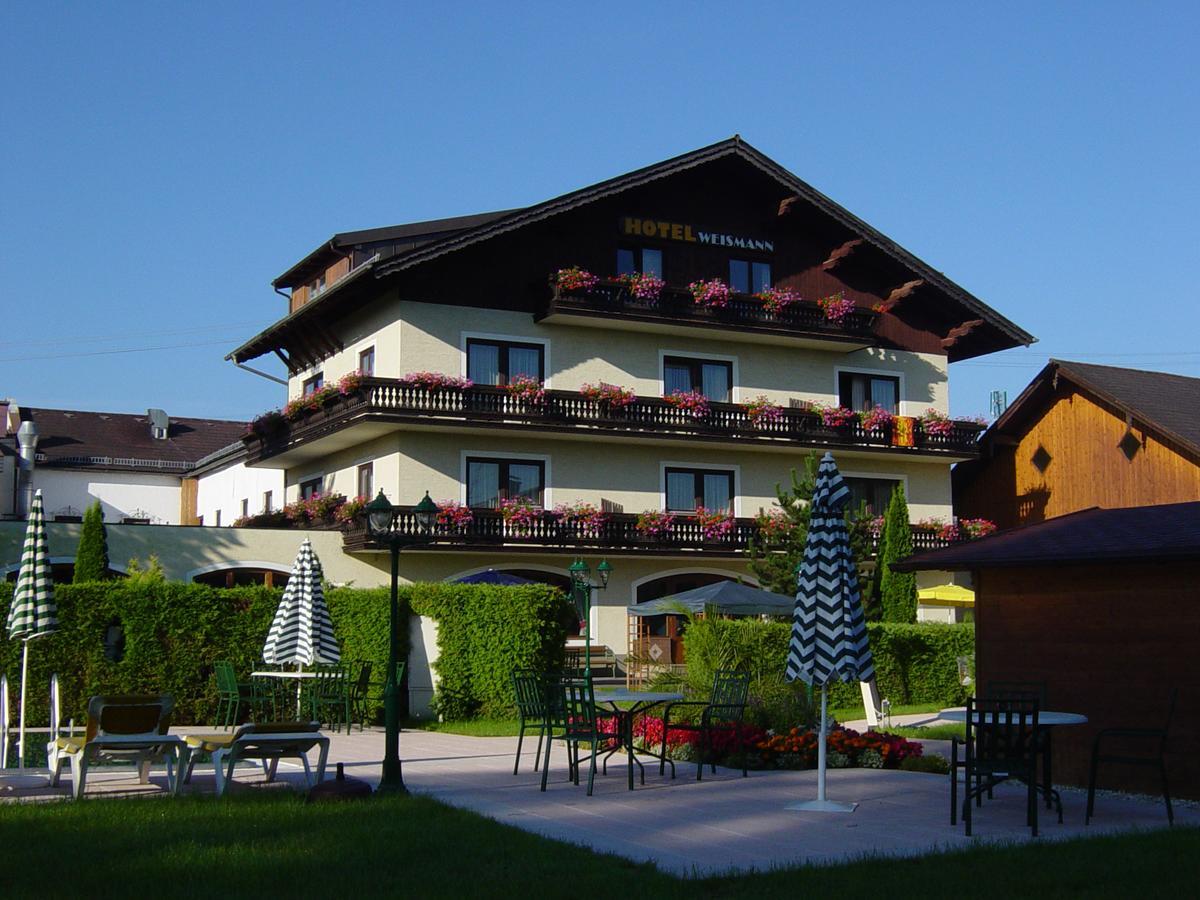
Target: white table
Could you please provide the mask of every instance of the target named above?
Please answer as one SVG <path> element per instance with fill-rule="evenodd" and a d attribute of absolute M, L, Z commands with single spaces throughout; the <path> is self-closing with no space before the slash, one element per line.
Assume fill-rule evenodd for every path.
<path fill-rule="evenodd" d="M 651 756 L 662 761 L 670 763 L 674 773 L 674 762 L 651 750 L 635 748 L 633 742 L 633 720 L 637 713 L 642 712 L 660 703 L 683 700 L 685 695 L 677 693 L 632 691 L 618 688 L 610 690 L 597 690 L 594 695 L 595 702 L 609 704 L 618 721 L 620 744 L 613 752 L 623 749 L 627 750 L 628 766 L 628 788 L 633 791 L 633 765 L 637 763 L 644 785 L 644 768 L 640 761 L 636 760 L 635 754 Z M 624 709 L 617 705 L 622 704 L 633 704 Z"/>
<path fill-rule="evenodd" d="M 1051 728 L 1059 726 L 1085 725 L 1088 721 L 1087 715 L 1064 711 L 1038 710 L 1038 730 L 1043 738 L 1042 747 L 1043 762 L 1042 791 L 1048 809 L 1052 799 L 1058 797 L 1052 786 L 1052 747 Z M 938 714 L 941 720 L 966 723 L 966 707 L 961 707 L 941 709 Z M 1061 799 L 1059 801 L 1061 814 Z"/>

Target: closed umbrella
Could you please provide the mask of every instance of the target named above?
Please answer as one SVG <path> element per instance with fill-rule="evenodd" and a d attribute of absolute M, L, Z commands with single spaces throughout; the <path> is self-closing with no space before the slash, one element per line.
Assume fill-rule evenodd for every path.
<path fill-rule="evenodd" d="M 831 454 L 826 452 L 819 465 L 804 556 L 798 572 L 798 586 L 786 672 L 788 681 L 800 680 L 822 688 L 820 740 L 818 751 L 818 799 L 792 805 L 788 809 L 849 812 L 857 805 L 826 800 L 827 687 L 831 681 L 869 680 L 875 673 L 868 642 L 859 586 L 844 516 L 849 493 Z"/>
<path fill-rule="evenodd" d="M 340 651 L 334 635 L 331 618 L 323 594 L 321 566 L 311 546 L 309 539 L 305 538 L 300 548 L 271 626 L 263 651 L 263 660 L 270 664 L 296 664 L 298 668 L 315 663 L 337 663 L 340 658 Z"/>
<path fill-rule="evenodd" d="M 35 495 L 29 512 L 19 574 L 7 620 L 7 632 L 10 640 L 22 639 L 23 643 L 20 694 L 18 760 L 18 768 L 24 768 L 25 744 L 26 685 L 29 647 L 30 640 L 55 632 L 58 626 L 42 496 L 39 489 Z"/>
<path fill-rule="evenodd" d="M 506 586 L 512 586 L 533 583 L 529 579 L 503 572 L 499 572 L 493 569 L 455 579 L 455 583 L 468 584 L 488 584 Z"/>

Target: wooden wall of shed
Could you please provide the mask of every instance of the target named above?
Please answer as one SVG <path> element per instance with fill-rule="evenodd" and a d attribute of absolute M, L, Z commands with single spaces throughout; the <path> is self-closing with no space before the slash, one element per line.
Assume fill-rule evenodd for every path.
<path fill-rule="evenodd" d="M 1086 785 L 1093 737 L 1101 728 L 1117 726 L 1162 727 L 1172 686 L 1181 692 L 1171 728 L 1167 765 L 1173 796 L 1200 798 L 1200 761 L 1195 752 L 1200 743 L 1200 669 L 1194 659 L 1200 639 L 1200 561 L 1183 562 L 993 569 L 975 573 L 976 675 L 981 691 L 993 680 L 1045 680 L 1047 687 L 1047 709 L 1086 713 L 1089 724 L 1054 729 L 1054 778 L 1058 783 Z M 1150 769 L 1110 766 L 1101 771 L 1101 788 L 1152 793 L 1159 791 L 1156 774 Z"/>
<path fill-rule="evenodd" d="M 990 518 L 1003 528 L 1041 521 L 1091 507 L 1116 508 L 1200 500 L 1200 464 L 1175 447 L 1162 442 L 1134 420 L 1132 432 L 1142 445 L 1130 460 L 1119 446 L 1128 428 L 1122 413 L 1088 396 L 1064 381 L 1040 412 L 1033 414 L 1015 446 L 996 445 L 993 457 L 981 463 L 977 474 L 954 498 L 958 516 Z M 1050 462 L 1043 473 L 1032 461 L 1040 446 L 1049 454 Z"/>

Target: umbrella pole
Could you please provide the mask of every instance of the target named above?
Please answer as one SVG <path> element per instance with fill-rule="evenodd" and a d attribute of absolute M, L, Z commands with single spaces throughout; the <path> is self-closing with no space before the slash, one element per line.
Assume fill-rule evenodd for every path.
<path fill-rule="evenodd" d="M 18 741 L 18 769 L 25 769 L 25 725 L 27 672 L 29 640 L 23 642 L 21 678 Z"/>
<path fill-rule="evenodd" d="M 827 762 L 826 758 L 827 730 L 827 704 L 828 688 L 825 684 L 821 690 L 821 720 L 818 750 L 818 784 L 817 803 L 826 803 L 826 768 Z"/>

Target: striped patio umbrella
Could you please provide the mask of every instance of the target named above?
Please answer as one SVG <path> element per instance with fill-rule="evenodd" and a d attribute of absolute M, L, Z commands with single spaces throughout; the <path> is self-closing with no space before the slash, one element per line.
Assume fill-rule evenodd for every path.
<path fill-rule="evenodd" d="M 337 663 L 340 658 L 340 650 L 334 635 L 330 614 L 323 595 L 321 567 L 308 538 L 304 538 L 271 626 L 263 651 L 263 660 L 270 664 L 294 664 L 300 667 L 317 663 Z"/>
<path fill-rule="evenodd" d="M 818 800 L 792 805 L 788 809 L 850 812 L 857 805 L 826 801 L 827 694 L 830 681 L 870 680 L 875 670 L 869 646 L 855 564 L 850 547 L 844 512 L 850 493 L 831 454 L 827 452 L 819 465 L 804 556 L 798 571 L 798 586 L 786 672 L 788 681 L 800 680 L 822 688 L 820 741 L 818 751 Z"/>
<path fill-rule="evenodd" d="M 55 632 L 58 628 L 57 611 L 54 596 L 42 493 L 39 489 L 35 494 L 29 513 L 19 573 L 7 619 L 7 631 L 9 640 L 23 640 L 19 712 L 18 767 L 24 768 L 25 744 L 26 685 L 29 647 L 30 640 Z"/>

